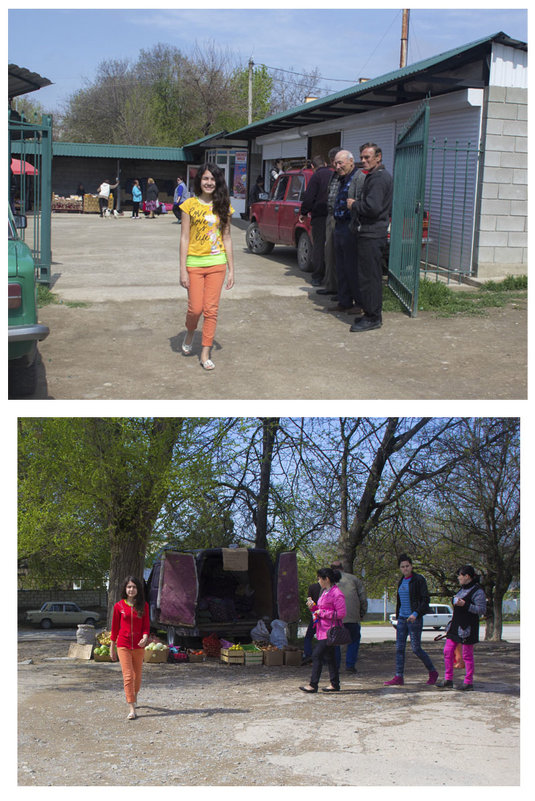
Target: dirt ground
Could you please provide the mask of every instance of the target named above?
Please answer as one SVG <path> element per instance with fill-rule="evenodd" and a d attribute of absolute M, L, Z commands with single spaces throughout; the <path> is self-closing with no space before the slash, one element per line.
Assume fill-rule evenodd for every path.
<path fill-rule="evenodd" d="M 480 643 L 476 648 L 475 692 L 440 691 L 426 685 L 422 667 L 408 646 L 405 687 L 386 688 L 382 682 L 391 677 L 394 661 L 394 643 L 362 643 L 357 675 L 341 673 L 342 689 L 338 695 L 306 695 L 297 688 L 309 680 L 309 668 L 225 665 L 213 659 L 201 664 L 145 665 L 138 720 L 127 722 L 120 665 L 67 659 L 68 642 L 59 639 L 19 642 L 18 783 L 22 786 L 149 786 L 302 786 L 462 786 L 467 787 L 514 786 L 520 783 L 519 758 L 520 751 L 519 644 Z M 437 666 L 442 666 L 442 644 L 433 642 L 424 644 Z"/>
<path fill-rule="evenodd" d="M 325 311 L 332 301 L 315 293 L 308 276 L 297 270 L 295 249 L 278 247 L 268 256 L 258 257 L 246 251 L 242 220 L 232 230 L 236 267 L 236 286 L 230 291 L 224 290 L 212 356 L 217 369 L 209 374 L 200 367 L 200 334 L 196 336 L 193 354 L 186 358 L 181 353 L 187 297 L 178 280 L 178 245 L 180 228 L 171 214 L 156 220 L 102 219 L 93 215 L 54 215 L 52 230 L 53 258 L 53 290 L 62 303 L 42 308 L 39 319 L 50 327 L 50 336 L 40 344 L 41 361 L 36 399 L 274 400 L 387 399 L 525 399 L 527 395 L 527 303 L 509 305 L 477 317 L 440 318 L 426 311 L 412 319 L 401 313 L 385 313 L 382 329 L 360 335 L 348 332 L 354 317 Z"/>

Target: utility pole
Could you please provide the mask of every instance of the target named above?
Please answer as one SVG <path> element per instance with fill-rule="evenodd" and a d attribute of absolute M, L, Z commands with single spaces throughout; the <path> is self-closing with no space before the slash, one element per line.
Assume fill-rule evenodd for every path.
<path fill-rule="evenodd" d="M 248 78 L 248 124 L 252 124 L 252 117 L 253 99 L 252 95 L 253 77 L 253 69 L 254 63 L 251 57 L 248 65 L 249 69 Z"/>
<path fill-rule="evenodd" d="M 402 9 L 402 31 L 401 40 L 400 63 L 400 68 L 406 67 L 407 62 L 408 37 L 409 29 L 409 21 L 410 9 Z"/>

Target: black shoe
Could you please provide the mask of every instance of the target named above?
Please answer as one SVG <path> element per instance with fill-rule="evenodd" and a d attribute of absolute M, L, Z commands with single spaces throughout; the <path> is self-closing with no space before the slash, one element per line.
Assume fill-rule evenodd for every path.
<path fill-rule="evenodd" d="M 303 657 L 302 661 L 301 662 L 301 666 L 304 666 L 312 663 L 312 657 Z"/>
<path fill-rule="evenodd" d="M 322 285 L 322 281 L 318 279 L 312 279 L 311 282 L 312 286 L 316 287 L 320 287 Z"/>
<path fill-rule="evenodd" d="M 440 689 L 453 689 L 453 681 L 451 680 L 440 680 L 436 682 L 434 686 Z"/>
<path fill-rule="evenodd" d="M 382 324 L 381 320 L 374 320 L 363 316 L 362 318 L 353 324 L 350 328 L 350 332 L 362 332 L 376 329 L 380 328 Z"/>
<path fill-rule="evenodd" d="M 471 684 L 465 684 L 463 683 L 457 687 L 458 690 L 463 691 L 473 691 L 473 685 Z"/>
<path fill-rule="evenodd" d="M 327 688 L 322 688 L 322 692 L 327 693 L 340 691 L 340 688 L 326 687 Z"/>
<path fill-rule="evenodd" d="M 304 686 L 300 686 L 299 689 L 306 693 L 317 693 L 317 688 L 311 689 L 308 688 Z"/>
<path fill-rule="evenodd" d="M 356 675 L 357 671 L 355 667 L 354 667 L 349 666 L 345 668 L 346 672 L 352 673 Z"/>
<path fill-rule="evenodd" d="M 322 295 L 331 295 L 336 294 L 331 290 L 323 288 L 321 288 L 316 290 L 317 294 Z"/>

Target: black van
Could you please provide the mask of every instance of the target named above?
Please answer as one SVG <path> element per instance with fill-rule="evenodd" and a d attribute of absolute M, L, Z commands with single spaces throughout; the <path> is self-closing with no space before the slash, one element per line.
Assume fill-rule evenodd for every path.
<path fill-rule="evenodd" d="M 214 633 L 227 640 L 246 639 L 259 619 L 269 622 L 276 618 L 290 624 L 299 621 L 299 596 L 296 552 L 281 553 L 274 564 L 267 550 L 252 548 L 215 548 L 184 551 L 165 549 L 157 556 L 148 580 L 148 595 L 152 628 L 166 629 L 168 641 L 170 645 L 180 638 L 198 638 Z"/>

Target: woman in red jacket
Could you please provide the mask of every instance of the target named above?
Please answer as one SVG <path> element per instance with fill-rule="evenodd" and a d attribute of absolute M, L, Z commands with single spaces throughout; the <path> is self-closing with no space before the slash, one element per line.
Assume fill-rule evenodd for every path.
<path fill-rule="evenodd" d="M 127 703 L 130 709 L 127 719 L 132 720 L 136 718 L 136 712 L 137 696 L 141 685 L 144 651 L 149 639 L 150 630 L 149 611 L 148 605 L 145 601 L 142 583 L 135 576 L 128 576 L 125 580 L 121 595 L 121 601 L 115 604 L 112 619 L 110 654 L 112 661 L 120 661 L 123 675 L 124 687 Z"/>

